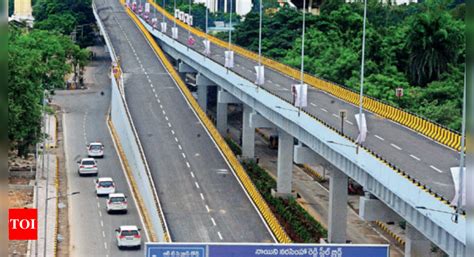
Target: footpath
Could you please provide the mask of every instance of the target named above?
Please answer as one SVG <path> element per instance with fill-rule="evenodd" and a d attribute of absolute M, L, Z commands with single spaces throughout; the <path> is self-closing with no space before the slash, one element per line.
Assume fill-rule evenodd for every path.
<path fill-rule="evenodd" d="M 58 219 L 58 180 L 57 180 L 59 168 L 55 149 L 57 145 L 56 122 L 56 117 L 52 115 L 46 115 L 46 126 L 42 129 L 48 136 L 45 143 L 46 148 L 41 147 L 38 150 L 36 173 L 36 185 L 34 189 L 33 203 L 38 210 L 38 240 L 29 242 L 28 248 L 29 256 L 47 257 L 56 256 Z"/>

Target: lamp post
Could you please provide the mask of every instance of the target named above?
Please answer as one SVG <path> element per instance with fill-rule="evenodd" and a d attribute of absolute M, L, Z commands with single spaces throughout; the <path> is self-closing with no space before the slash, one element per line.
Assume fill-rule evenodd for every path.
<path fill-rule="evenodd" d="M 360 84 L 359 106 L 359 131 L 360 135 L 357 144 L 356 152 L 358 153 L 359 146 L 361 146 L 363 140 L 362 139 L 362 130 L 364 130 L 363 125 L 364 127 L 363 121 L 366 119 L 363 119 L 363 96 L 364 80 L 364 76 L 365 54 L 365 47 L 366 27 L 367 5 L 367 0 L 364 0 L 364 7 L 363 28 L 362 49 L 361 67 Z"/>

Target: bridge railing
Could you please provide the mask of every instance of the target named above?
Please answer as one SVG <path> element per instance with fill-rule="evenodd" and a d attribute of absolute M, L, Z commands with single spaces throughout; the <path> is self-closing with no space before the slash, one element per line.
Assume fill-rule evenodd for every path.
<path fill-rule="evenodd" d="M 364 96 L 363 101 L 363 107 L 368 110 L 385 118 L 389 119 L 414 130 L 442 144 L 459 151 L 461 146 L 461 137 L 459 133 L 425 118 L 397 107 L 392 106 L 389 104 L 369 96 Z M 359 105 L 359 94 L 356 92 L 346 87 L 314 76 L 307 73 L 304 73 L 304 82 L 315 88 L 326 92 L 343 100 L 356 105 Z M 163 14 L 169 19 L 176 22 L 179 26 L 199 37 L 207 38 L 213 43 L 223 48 L 229 47 L 229 43 L 205 33 L 179 20 L 174 18 L 174 16 L 152 1 L 147 1 L 153 6 L 162 14 Z M 297 80 L 300 78 L 300 71 L 291 67 L 269 58 L 262 56 L 261 60 L 262 64 L 274 70 L 289 76 Z M 236 53 L 251 60 L 258 61 L 258 54 L 231 43 L 230 48 Z"/>

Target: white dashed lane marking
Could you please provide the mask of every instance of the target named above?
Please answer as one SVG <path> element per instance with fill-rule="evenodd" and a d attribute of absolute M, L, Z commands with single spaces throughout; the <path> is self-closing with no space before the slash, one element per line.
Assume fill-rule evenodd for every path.
<path fill-rule="evenodd" d="M 200 192 L 200 196 L 203 201 L 205 199 L 203 194 L 201 193 Z"/>
<path fill-rule="evenodd" d="M 198 183 L 196 181 L 195 184 L 198 189 L 200 189 L 200 187 Z"/>
<path fill-rule="evenodd" d="M 184 159 L 185 158 L 186 160 L 186 155 L 183 153 L 181 153 Z"/>
<path fill-rule="evenodd" d="M 353 125 L 353 123 L 351 121 L 347 120 L 345 120 L 345 122 L 351 125 Z"/>
<path fill-rule="evenodd" d="M 213 226 L 217 226 L 216 222 L 215 222 L 214 218 L 211 217 L 211 221 L 213 224 Z"/>
<path fill-rule="evenodd" d="M 420 157 L 419 159 L 417 156 L 410 154 L 410 158 L 411 157 L 416 160 L 419 161 L 420 161 Z"/>
<path fill-rule="evenodd" d="M 332 116 L 337 117 L 335 118 L 339 118 L 339 116 L 338 115 L 333 113 Z"/>
<path fill-rule="evenodd" d="M 390 145 L 395 148 L 399 150 L 402 150 L 402 148 L 392 143 Z"/>
<path fill-rule="evenodd" d="M 218 232 L 218 237 L 219 235 L 220 240 L 223 240 L 223 238 L 220 232 Z"/>
<path fill-rule="evenodd" d="M 208 213 L 210 212 L 210 209 L 208 205 L 206 203 L 205 207 Z"/>
<path fill-rule="evenodd" d="M 440 173 L 443 173 L 443 171 L 432 165 L 430 165 L 430 169 L 431 168 L 436 171 Z"/>
<path fill-rule="evenodd" d="M 328 112 L 326 109 L 322 108 L 319 109 L 323 110 L 321 111 Z"/>
<path fill-rule="evenodd" d="M 317 105 L 313 103 L 311 103 L 309 104 L 315 107 L 317 107 Z"/>
<path fill-rule="evenodd" d="M 182 148 L 180 144 L 178 144 L 178 147 L 181 151 L 182 149 Z"/>
<path fill-rule="evenodd" d="M 190 174 L 192 177 L 193 178 L 196 176 L 194 174 L 191 170 Z"/>
<path fill-rule="evenodd" d="M 384 138 L 381 137 L 377 135 L 374 135 L 375 137 L 382 141 L 384 141 Z"/>
<path fill-rule="evenodd" d="M 186 162 L 187 167 L 190 168 L 190 166 L 189 162 Z"/>

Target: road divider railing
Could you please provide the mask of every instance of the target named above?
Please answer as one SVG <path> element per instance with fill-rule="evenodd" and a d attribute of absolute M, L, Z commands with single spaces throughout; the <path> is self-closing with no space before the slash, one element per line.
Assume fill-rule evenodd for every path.
<path fill-rule="evenodd" d="M 94 15 L 104 38 L 112 60 L 113 66 L 110 72 L 110 76 L 112 84 L 111 108 L 107 120 L 112 136 L 123 165 L 134 196 L 143 219 L 144 226 L 150 241 L 155 242 L 171 242 L 171 240 L 166 222 L 148 165 L 129 111 L 125 97 L 123 87 L 123 73 L 113 47 L 112 43 L 98 14 L 94 0 L 92 6 Z"/>
<path fill-rule="evenodd" d="M 416 114 L 408 112 L 402 109 L 368 96 L 364 96 L 363 101 L 363 107 L 373 113 L 396 122 L 424 135 L 442 144 L 459 151 L 461 146 L 461 137 L 459 133 Z M 331 94 L 340 99 L 355 105 L 359 105 L 359 93 L 346 87 L 314 76 L 307 73 L 304 73 L 304 82 L 315 88 Z M 213 43 L 223 48 L 229 48 L 229 43 L 205 33 L 182 22 L 153 1 L 147 1 L 156 8 L 160 13 L 165 15 L 170 21 L 176 21 L 177 25 L 199 37 L 208 39 Z M 293 78 L 299 81 L 300 75 L 300 71 L 270 58 L 262 56 L 261 60 L 262 64 L 270 68 Z M 244 57 L 258 62 L 258 54 L 231 43 L 230 47 L 234 52 Z"/>
<path fill-rule="evenodd" d="M 157 44 L 154 39 L 140 21 L 130 9 L 126 8 L 126 11 L 142 32 L 150 45 L 184 95 L 194 110 L 198 117 L 220 149 L 229 163 L 250 197 L 255 204 L 277 240 L 281 243 L 290 243 L 291 240 L 259 192 L 242 166 L 225 141 L 219 133 L 211 121 L 200 107 L 183 81 L 173 67 L 161 49 Z"/>

